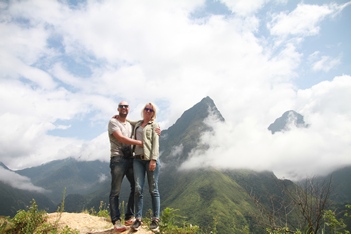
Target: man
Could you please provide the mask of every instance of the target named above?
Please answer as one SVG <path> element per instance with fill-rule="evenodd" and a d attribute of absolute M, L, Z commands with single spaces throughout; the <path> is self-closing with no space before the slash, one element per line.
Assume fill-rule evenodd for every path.
<path fill-rule="evenodd" d="M 126 120 L 129 110 L 129 104 L 125 101 L 119 102 L 118 109 L 117 108 L 119 114 L 111 118 L 108 125 L 108 131 L 110 143 L 110 149 L 111 153 L 110 166 L 112 180 L 111 183 L 111 188 L 109 197 L 110 209 L 110 217 L 116 231 L 121 232 L 126 231 L 126 226 L 130 226 L 135 221 L 134 214 L 134 199 L 135 183 L 133 173 L 133 159 L 132 155 L 126 155 L 127 151 L 131 152 L 131 145 L 136 145 L 141 146 L 143 145 L 142 141 L 131 139 L 132 133 L 132 125 Z M 125 175 L 130 183 L 131 190 L 128 201 L 127 208 L 125 215 L 125 225 L 122 225 L 120 216 L 119 203 L 119 197 L 122 181 Z"/>

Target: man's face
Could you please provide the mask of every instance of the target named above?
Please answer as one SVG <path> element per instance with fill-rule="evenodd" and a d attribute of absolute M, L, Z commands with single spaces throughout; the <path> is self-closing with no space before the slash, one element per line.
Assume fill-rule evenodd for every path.
<path fill-rule="evenodd" d="M 119 116 L 123 117 L 123 118 L 127 117 L 129 110 L 129 106 L 127 102 L 121 102 L 120 104 L 119 102 L 118 108 Z"/>

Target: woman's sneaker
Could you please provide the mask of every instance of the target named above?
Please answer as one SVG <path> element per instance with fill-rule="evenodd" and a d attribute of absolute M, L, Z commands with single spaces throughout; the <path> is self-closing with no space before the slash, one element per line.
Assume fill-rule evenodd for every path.
<path fill-rule="evenodd" d="M 126 226 L 122 225 L 120 220 L 117 220 L 114 225 L 114 229 L 119 232 L 123 232 L 127 229 Z"/>
<path fill-rule="evenodd" d="M 159 230 L 159 226 L 158 222 L 160 222 L 156 219 L 152 220 L 152 221 L 150 225 L 150 229 L 155 232 L 158 232 Z"/>
<path fill-rule="evenodd" d="M 134 231 L 140 230 L 139 229 L 142 223 L 141 220 L 137 219 L 136 219 L 131 227 Z"/>

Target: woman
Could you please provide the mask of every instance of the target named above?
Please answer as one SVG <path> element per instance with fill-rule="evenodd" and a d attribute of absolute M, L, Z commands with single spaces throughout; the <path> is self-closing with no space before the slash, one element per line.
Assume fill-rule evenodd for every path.
<path fill-rule="evenodd" d="M 137 231 L 141 226 L 143 203 L 143 189 L 145 181 L 145 173 L 147 176 L 149 190 L 152 200 L 152 210 L 153 214 L 152 221 L 150 225 L 150 229 L 157 232 L 159 228 L 160 206 L 160 197 L 158 189 L 158 180 L 160 165 L 158 158 L 159 156 L 159 136 L 155 133 L 155 129 L 159 127 L 155 121 L 157 112 L 156 107 L 153 103 L 147 103 L 142 111 L 142 115 L 143 119 L 137 122 L 134 129 L 134 137 L 138 140 L 143 141 L 143 147 L 139 146 L 135 146 L 135 157 L 133 162 L 135 185 L 135 217 L 136 219 L 131 228 Z"/>

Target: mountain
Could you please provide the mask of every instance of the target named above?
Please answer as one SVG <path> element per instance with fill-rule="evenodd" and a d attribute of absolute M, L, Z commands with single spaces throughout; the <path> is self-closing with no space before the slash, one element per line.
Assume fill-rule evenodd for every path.
<path fill-rule="evenodd" d="M 165 130 L 163 130 L 160 139 L 160 152 L 162 152 L 162 161 L 167 164 L 174 163 L 178 165 L 188 158 L 188 153 L 198 145 L 198 141 L 201 134 L 203 132 L 212 130 L 212 128 L 204 123 L 204 121 L 210 114 L 216 118 L 220 121 L 224 121 L 224 118 L 218 110 L 213 101 L 210 97 L 204 97 L 200 102 L 196 104 L 191 108 L 185 111 L 177 121 L 172 126 Z M 173 153 L 175 147 L 182 147 L 182 154 L 174 158 Z"/>
<path fill-rule="evenodd" d="M 110 177 L 110 171 L 108 163 L 99 161 L 78 161 L 73 158 L 69 158 L 62 160 L 56 160 L 40 166 L 25 169 L 17 171 L 18 174 L 31 178 L 32 183 L 51 191 L 50 198 L 57 203 L 61 202 L 63 193 L 66 192 L 66 195 L 71 194 L 87 194 L 96 190 L 96 188 L 101 182 L 101 180 L 106 179 Z"/>
<path fill-rule="evenodd" d="M 26 210 L 31 204 L 32 199 L 35 200 L 40 210 L 55 211 L 57 207 L 48 197 L 43 194 L 14 188 L 0 181 L 0 216 L 9 216 L 13 217 L 17 212 L 19 210 Z"/>
<path fill-rule="evenodd" d="M 11 171 L 6 165 L 1 162 L 0 163 L 0 167 L 1 167 L 7 170 Z"/>
<path fill-rule="evenodd" d="M 37 204 L 39 209 L 48 211 L 52 211 L 56 209 L 55 205 L 45 194 L 33 191 L 29 191 L 24 189 L 15 188 L 7 183 L 0 180 L 0 216 L 14 216 L 18 210 L 24 210 L 31 205 L 33 198 Z M 9 171 L 13 176 L 17 173 L 11 170 L 4 164 L 0 161 L 0 171 L 2 176 L 6 175 L 5 171 Z"/>
<path fill-rule="evenodd" d="M 225 120 L 217 108 L 213 100 L 207 96 L 192 107 L 184 112 L 178 120 L 172 126 L 167 129 L 162 131 L 160 139 L 160 150 L 161 154 L 160 158 L 162 167 L 159 182 L 160 193 L 161 192 L 165 198 L 172 193 L 174 189 L 173 187 L 177 185 L 177 181 L 179 178 L 178 168 L 180 164 L 187 160 L 191 151 L 199 145 L 199 140 L 202 133 L 206 131 L 213 131 L 213 129 L 203 122 L 211 115 L 218 121 L 225 121 Z M 205 148 L 209 146 L 204 145 L 200 146 Z"/>
<path fill-rule="evenodd" d="M 328 175 L 317 178 L 322 181 L 326 181 L 329 179 L 331 179 L 332 186 L 331 199 L 336 202 L 342 204 L 351 204 L 351 179 L 350 181 L 351 175 L 351 166 L 346 166 L 338 169 L 334 171 Z"/>
<path fill-rule="evenodd" d="M 169 207 L 175 207 L 181 210 L 182 214 L 187 217 L 188 222 L 197 224 L 209 233 L 214 226 L 222 233 L 241 233 L 246 229 L 250 228 L 248 217 L 252 217 L 256 210 L 254 202 L 240 185 L 218 170 L 212 169 L 197 170 L 180 173 L 178 181 L 174 189 L 174 192 L 162 203 Z"/>
<path fill-rule="evenodd" d="M 304 122 L 304 117 L 300 114 L 292 110 L 288 110 L 290 111 L 287 111 L 280 117 L 275 120 L 274 123 L 270 124 L 268 128 L 272 133 L 273 134 L 277 132 L 282 132 L 287 131 L 291 129 L 291 127 L 303 128 L 307 128 L 309 125 Z"/>

